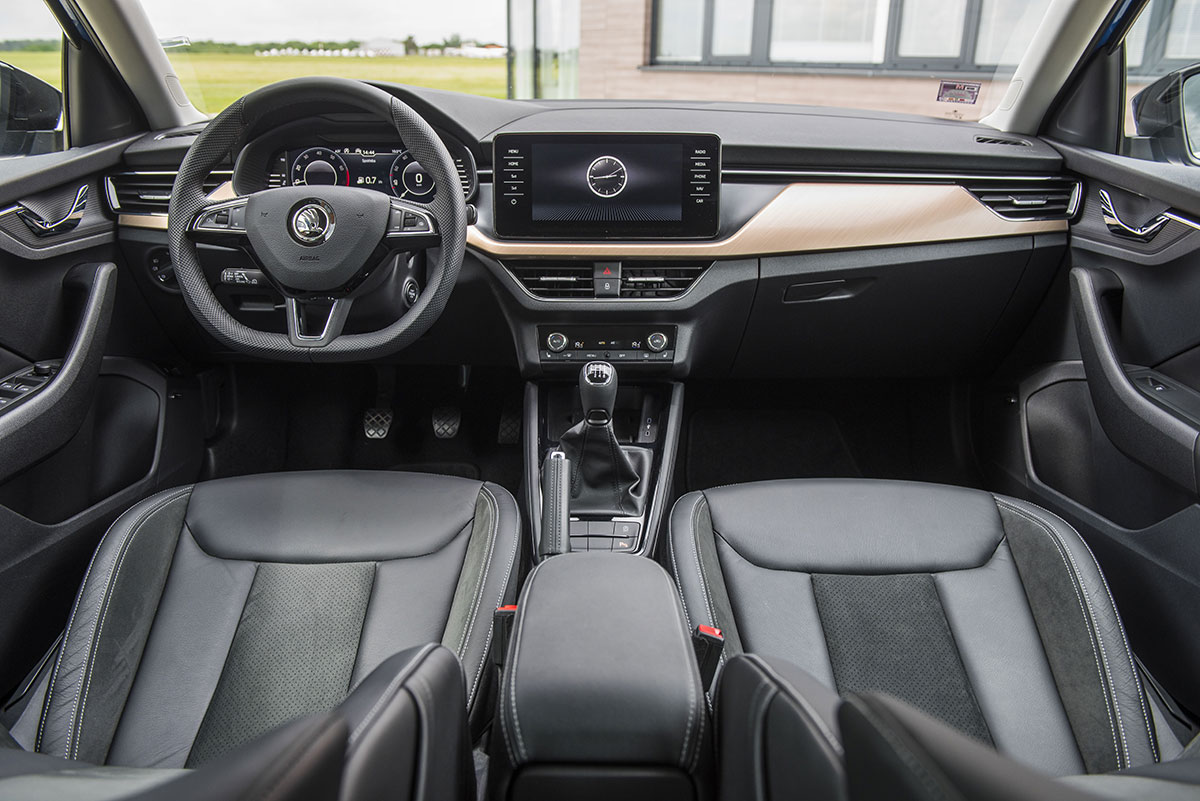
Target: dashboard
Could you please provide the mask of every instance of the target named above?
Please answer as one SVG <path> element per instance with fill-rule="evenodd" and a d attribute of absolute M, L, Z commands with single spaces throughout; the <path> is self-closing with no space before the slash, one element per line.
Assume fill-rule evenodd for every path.
<path fill-rule="evenodd" d="M 518 365 L 525 376 L 576 374 L 581 359 L 602 358 L 630 362 L 630 369 L 674 376 L 953 375 L 976 367 L 981 353 L 998 352 L 1046 291 L 1079 204 L 1080 183 L 1062 171 L 1061 156 L 1038 138 L 1009 136 L 998 146 L 996 132 L 974 124 L 758 104 L 617 101 L 514 101 L 389 85 L 434 128 L 455 161 L 465 198 L 476 208 L 460 278 L 441 320 L 401 358 L 440 364 Z M 236 160 L 210 178 L 211 189 L 245 195 L 269 187 L 337 184 L 427 204 L 438 192 L 392 127 L 364 115 L 331 112 L 280 126 L 247 144 Z M 121 170 L 107 177 L 106 194 L 135 275 L 183 348 L 209 353 L 173 287 L 164 229 L 171 182 L 190 141 L 183 131 L 176 137 L 148 136 L 126 149 Z M 280 302 L 269 287 L 226 284 L 224 275 L 248 266 L 238 253 L 214 249 L 206 266 L 221 301 L 236 318 L 262 330 L 286 330 Z M 356 302 L 362 325 L 390 322 L 393 311 L 382 298 L 377 308 Z"/>

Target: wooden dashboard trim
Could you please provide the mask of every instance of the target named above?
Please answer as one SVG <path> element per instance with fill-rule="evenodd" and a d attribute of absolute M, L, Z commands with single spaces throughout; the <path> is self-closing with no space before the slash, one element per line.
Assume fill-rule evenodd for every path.
<path fill-rule="evenodd" d="M 599 242 L 515 241 L 494 239 L 476 226 L 468 227 L 467 246 L 491 256 L 503 258 L 565 257 L 570 258 L 730 258 L 901 245 L 1060 232 L 1068 231 L 1067 220 L 1013 221 L 999 217 L 961 186 L 949 184 L 926 184 L 806 182 L 789 184 L 739 229 L 724 239 L 708 241 L 652 242 Z M 118 214 L 119 225 L 166 231 L 167 216 L 156 214 Z M 214 200 L 224 198 L 233 188 L 225 183 L 211 194 Z"/>
<path fill-rule="evenodd" d="M 647 242 L 605 242 L 515 241 L 494 239 L 473 225 L 468 229 L 467 246 L 492 256 L 515 258 L 560 257 L 576 258 L 693 257 L 708 259 L 743 257 L 1037 234 L 1068 231 L 1067 220 L 1017 221 L 1002 219 L 961 186 L 949 184 L 926 184 L 805 182 L 786 185 L 769 203 L 729 237 L 711 241 Z"/>

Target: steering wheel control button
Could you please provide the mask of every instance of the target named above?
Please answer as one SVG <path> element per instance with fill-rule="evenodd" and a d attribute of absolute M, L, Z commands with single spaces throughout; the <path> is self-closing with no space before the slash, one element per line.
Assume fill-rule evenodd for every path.
<path fill-rule="evenodd" d="M 329 204 L 317 199 L 312 199 L 301 203 L 292 212 L 289 223 L 289 230 L 295 240 L 303 245 L 312 246 L 323 244 L 332 236 L 335 226 L 335 217 L 333 209 Z"/>
<path fill-rule="evenodd" d="M 265 275 L 262 271 L 256 269 L 226 268 L 221 271 L 221 284 L 235 286 L 262 286 L 267 283 Z"/>
<path fill-rule="evenodd" d="M 558 332 L 552 332 L 547 338 L 547 348 L 554 353 L 560 353 L 565 350 L 568 343 L 568 339 L 565 334 Z"/>

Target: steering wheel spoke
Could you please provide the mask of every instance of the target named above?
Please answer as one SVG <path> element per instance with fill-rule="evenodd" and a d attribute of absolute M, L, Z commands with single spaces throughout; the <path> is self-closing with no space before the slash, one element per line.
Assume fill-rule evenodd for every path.
<path fill-rule="evenodd" d="M 313 300 L 288 297 L 286 301 L 288 336 L 291 343 L 297 347 L 317 348 L 326 346 L 341 334 L 347 320 L 352 303 L 352 298 L 346 298 Z"/>
<path fill-rule="evenodd" d="M 228 200 L 207 204 L 194 214 L 188 228 L 188 235 L 193 241 L 212 244 L 237 246 L 247 243 L 246 213 L 248 197 L 244 196 Z"/>
<path fill-rule="evenodd" d="M 390 201 L 391 208 L 384 242 L 394 249 L 410 250 L 418 250 L 436 246 L 440 240 L 437 222 L 432 213 L 422 205 L 392 197 Z"/>

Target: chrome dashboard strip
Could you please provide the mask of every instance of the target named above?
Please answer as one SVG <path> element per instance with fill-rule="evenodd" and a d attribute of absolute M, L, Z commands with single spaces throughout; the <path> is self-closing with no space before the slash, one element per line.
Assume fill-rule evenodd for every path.
<path fill-rule="evenodd" d="M 781 188 L 778 194 L 739 229 L 721 240 L 657 242 L 581 242 L 497 240 L 473 225 L 468 231 L 467 246 L 494 257 L 657 258 L 729 258 L 952 241 L 1068 231 L 1068 220 L 1014 221 L 999 217 L 964 188 L 955 184 L 838 183 L 794 183 Z"/>

